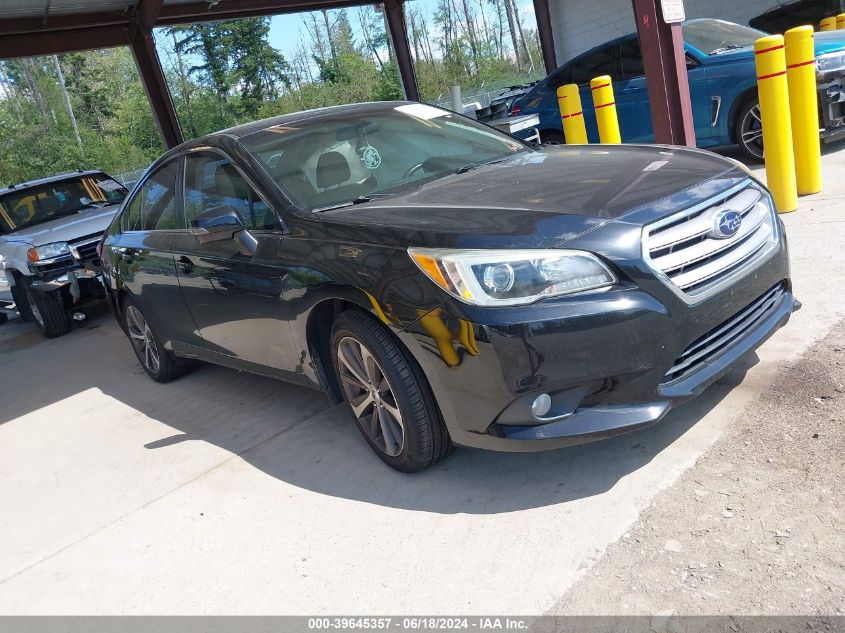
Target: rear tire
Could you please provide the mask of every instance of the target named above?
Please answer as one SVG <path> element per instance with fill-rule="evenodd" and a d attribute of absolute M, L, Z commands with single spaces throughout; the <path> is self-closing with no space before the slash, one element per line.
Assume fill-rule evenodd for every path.
<path fill-rule="evenodd" d="M 72 325 L 72 321 L 65 307 L 60 291 L 44 292 L 33 291 L 30 287 L 26 287 L 26 296 L 29 309 L 33 318 L 46 338 L 55 338 L 70 332 Z"/>
<path fill-rule="evenodd" d="M 333 364 L 346 401 L 358 428 L 373 450 L 386 464 L 401 472 L 416 472 L 429 467 L 446 456 L 452 448 L 451 440 L 430 388 L 420 368 L 409 354 L 395 342 L 388 331 L 368 315 L 357 310 L 348 310 L 340 315 L 332 329 L 331 347 Z"/>
<path fill-rule="evenodd" d="M 171 381 L 187 373 L 190 368 L 189 362 L 178 360 L 172 352 L 166 350 L 133 300 L 128 297 L 123 301 L 123 315 L 124 327 L 135 355 L 145 371 L 153 380 L 163 383 Z"/>

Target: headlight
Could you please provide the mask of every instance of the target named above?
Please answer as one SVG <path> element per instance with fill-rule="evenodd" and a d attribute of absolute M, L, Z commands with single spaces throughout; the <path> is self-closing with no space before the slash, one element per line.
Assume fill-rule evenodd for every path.
<path fill-rule="evenodd" d="M 588 252 L 573 250 L 463 250 L 411 248 L 409 254 L 418 267 L 433 281 L 453 296 L 467 303 L 484 306 L 499 306 L 528 304 L 544 298 L 564 295 L 611 285 L 617 281 L 612 272 L 595 256 Z"/>
<path fill-rule="evenodd" d="M 845 70 L 845 51 L 820 55 L 816 59 L 816 70 L 820 73 L 825 73 L 838 70 Z"/>
<path fill-rule="evenodd" d="M 34 263 L 44 260 L 70 255 L 70 250 L 68 244 L 64 242 L 56 242 L 47 244 L 29 249 L 27 253 L 27 258 L 29 262 Z"/>

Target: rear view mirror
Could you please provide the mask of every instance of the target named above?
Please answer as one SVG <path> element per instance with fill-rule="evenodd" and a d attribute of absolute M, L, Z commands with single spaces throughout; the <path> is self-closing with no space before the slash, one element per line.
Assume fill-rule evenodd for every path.
<path fill-rule="evenodd" d="M 255 253 L 257 246 L 257 241 L 246 229 L 240 215 L 235 208 L 230 205 L 223 205 L 206 210 L 191 221 L 193 232 L 200 244 L 204 244 L 217 241 L 231 239 L 237 242 L 241 254 L 250 256 Z"/>

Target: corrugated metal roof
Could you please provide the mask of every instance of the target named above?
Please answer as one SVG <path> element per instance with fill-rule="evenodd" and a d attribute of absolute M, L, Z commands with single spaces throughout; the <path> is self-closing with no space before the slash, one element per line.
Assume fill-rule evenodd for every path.
<path fill-rule="evenodd" d="M 108 11 L 121 12 L 128 8 L 137 4 L 137 0 L 94 0 L 90 1 L 80 0 L 1 0 L 0 5 L 0 19 L 28 17 L 43 17 L 47 12 L 47 16 L 91 13 Z M 165 0 L 163 5 L 173 5 L 184 4 L 192 0 Z"/>

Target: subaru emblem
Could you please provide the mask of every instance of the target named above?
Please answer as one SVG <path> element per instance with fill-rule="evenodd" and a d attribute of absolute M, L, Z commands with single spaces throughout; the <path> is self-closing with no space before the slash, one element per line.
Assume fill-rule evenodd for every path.
<path fill-rule="evenodd" d="M 742 222 L 742 217 L 740 213 L 734 210 L 724 209 L 717 213 L 715 217 L 713 230 L 710 235 L 718 239 L 726 239 L 735 235 L 738 231 Z"/>

